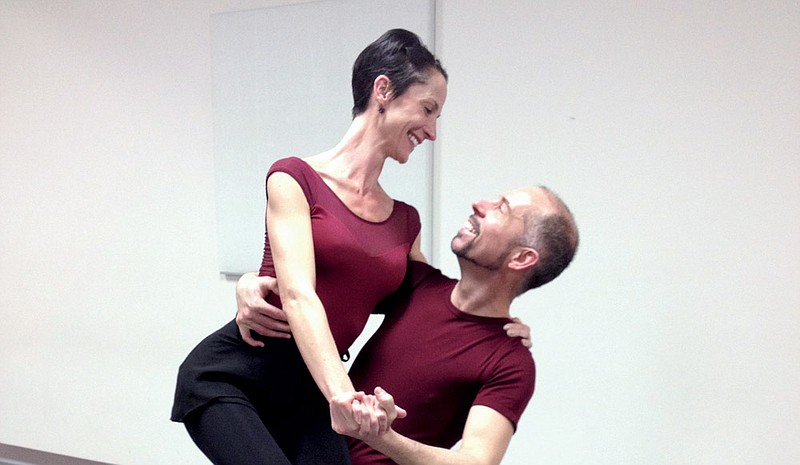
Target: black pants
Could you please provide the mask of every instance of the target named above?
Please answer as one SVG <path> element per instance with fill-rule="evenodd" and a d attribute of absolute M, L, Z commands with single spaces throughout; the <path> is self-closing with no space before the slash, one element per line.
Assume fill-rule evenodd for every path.
<path fill-rule="evenodd" d="M 312 411 L 299 411 L 288 420 L 279 425 L 272 425 L 269 429 L 253 406 L 240 403 L 216 401 L 192 413 L 184 419 L 185 426 L 192 439 L 214 465 L 350 465 L 349 451 L 344 438 L 331 430 L 329 412 L 316 408 Z"/>

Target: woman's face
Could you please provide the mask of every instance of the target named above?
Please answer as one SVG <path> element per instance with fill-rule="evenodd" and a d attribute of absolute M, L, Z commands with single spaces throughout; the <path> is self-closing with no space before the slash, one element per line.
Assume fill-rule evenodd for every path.
<path fill-rule="evenodd" d="M 409 87 L 402 95 L 388 101 L 385 106 L 386 137 L 389 150 L 388 155 L 401 163 L 405 163 L 416 146 L 427 140 L 436 140 L 436 120 L 441 114 L 447 96 L 447 83 L 443 75 L 437 71 L 432 71 L 428 82 L 415 84 Z"/>

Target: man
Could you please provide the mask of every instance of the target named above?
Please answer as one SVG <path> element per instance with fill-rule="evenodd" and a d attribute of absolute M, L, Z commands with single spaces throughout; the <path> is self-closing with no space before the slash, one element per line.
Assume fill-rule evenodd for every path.
<path fill-rule="evenodd" d="M 394 418 L 394 402 L 408 412 L 407 418 L 396 420 L 384 434 L 358 425 L 369 420 L 353 407 L 352 397 L 336 398 L 331 404 L 331 414 L 352 418 L 351 428 L 336 431 L 359 439 L 350 442 L 353 465 L 391 463 L 429 465 L 444 464 L 498 464 L 507 448 L 518 421 L 533 392 L 535 367 L 529 352 L 517 341 L 506 336 L 503 326 L 510 321 L 510 305 L 514 298 L 557 277 L 572 261 L 578 242 L 578 234 L 573 217 L 562 201 L 545 187 L 512 190 L 493 202 L 481 201 L 473 204 L 473 213 L 451 241 L 451 248 L 457 257 L 461 272 L 461 281 L 452 280 L 426 264 L 419 262 L 410 263 L 404 288 L 381 305 L 388 315 L 381 327 L 360 352 L 349 373 L 357 389 L 375 393 L 378 403 Z M 456 450 L 450 449 L 460 440 L 462 445 Z"/>

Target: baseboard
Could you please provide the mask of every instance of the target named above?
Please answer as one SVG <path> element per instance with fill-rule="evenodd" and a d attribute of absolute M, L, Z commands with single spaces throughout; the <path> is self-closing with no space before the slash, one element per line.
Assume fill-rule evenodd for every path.
<path fill-rule="evenodd" d="M 32 449 L 0 443 L 0 465 L 112 465 L 107 463 L 94 461 Z"/>

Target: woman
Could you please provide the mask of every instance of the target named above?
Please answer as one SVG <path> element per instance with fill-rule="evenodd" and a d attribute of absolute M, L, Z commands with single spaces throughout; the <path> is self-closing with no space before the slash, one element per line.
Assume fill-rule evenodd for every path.
<path fill-rule="evenodd" d="M 425 140 L 436 140 L 436 121 L 446 100 L 447 74 L 439 62 L 410 31 L 392 29 L 364 49 L 353 66 L 353 122 L 341 142 L 332 149 L 307 159 L 289 158 L 274 163 L 267 175 L 266 241 L 260 275 L 276 276 L 282 298 L 270 297 L 285 310 L 294 339 L 260 339 L 261 347 L 251 346 L 253 336 L 232 321 L 202 341 L 181 365 L 171 419 L 183 422 L 195 443 L 215 464 L 319 464 L 350 463 L 345 441 L 331 430 L 328 402 L 335 396 L 353 394 L 354 388 L 339 359 L 359 334 L 375 304 L 401 284 L 408 258 L 421 260 L 418 213 L 412 207 L 390 198 L 377 181 L 387 158 L 404 164 L 415 147 Z"/>

